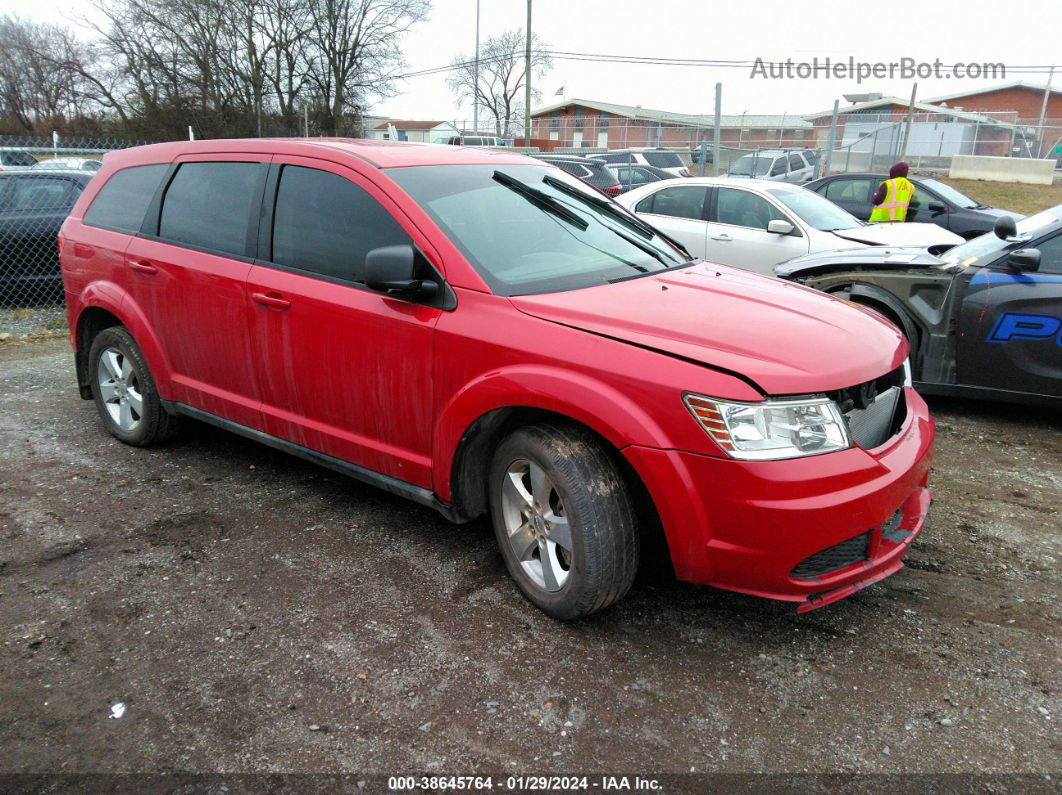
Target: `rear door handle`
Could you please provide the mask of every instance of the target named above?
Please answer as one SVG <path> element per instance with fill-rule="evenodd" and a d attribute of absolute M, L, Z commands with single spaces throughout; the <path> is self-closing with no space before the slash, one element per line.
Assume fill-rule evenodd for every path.
<path fill-rule="evenodd" d="M 276 294 L 270 294 L 255 292 L 252 295 L 252 300 L 262 305 L 279 310 L 286 310 L 291 306 L 291 302 Z"/>
<path fill-rule="evenodd" d="M 732 240 L 731 236 L 725 233 L 722 233 L 718 235 L 711 235 L 711 239 L 719 241 L 730 241 Z"/>
<path fill-rule="evenodd" d="M 132 270 L 148 275 L 155 275 L 158 271 L 157 267 L 146 261 L 142 260 L 131 260 L 129 264 Z"/>

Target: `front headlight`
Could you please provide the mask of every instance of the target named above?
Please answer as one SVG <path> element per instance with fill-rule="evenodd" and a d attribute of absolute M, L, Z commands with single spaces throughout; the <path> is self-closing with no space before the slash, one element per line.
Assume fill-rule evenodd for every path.
<path fill-rule="evenodd" d="M 786 400 L 768 400 L 758 403 L 748 403 L 719 400 L 694 394 L 685 394 L 684 402 L 696 420 L 714 441 L 732 458 L 747 460 L 775 460 L 815 455 L 847 449 L 850 445 L 846 424 L 837 404 L 826 397 Z"/>

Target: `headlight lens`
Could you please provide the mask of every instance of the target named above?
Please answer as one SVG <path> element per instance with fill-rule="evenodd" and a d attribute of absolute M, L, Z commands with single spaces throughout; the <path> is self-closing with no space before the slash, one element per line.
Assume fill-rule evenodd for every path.
<path fill-rule="evenodd" d="M 693 394 L 685 394 L 684 402 L 699 424 L 718 445 L 733 458 L 745 460 L 775 460 L 815 455 L 846 449 L 850 446 L 846 423 L 836 403 L 825 397 L 791 400 L 769 400 L 758 403 L 743 403 L 720 400 Z"/>

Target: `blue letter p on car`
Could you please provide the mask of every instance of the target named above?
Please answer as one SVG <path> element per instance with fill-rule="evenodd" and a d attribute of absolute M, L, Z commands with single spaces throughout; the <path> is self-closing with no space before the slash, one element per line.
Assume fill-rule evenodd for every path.
<path fill-rule="evenodd" d="M 1014 340 L 1039 340 L 1051 338 L 1062 328 L 1062 320 L 1054 316 L 1011 313 L 1005 313 L 998 318 L 987 339 L 991 343 L 1004 343 Z M 1057 341 L 1062 346 L 1062 334 Z"/>

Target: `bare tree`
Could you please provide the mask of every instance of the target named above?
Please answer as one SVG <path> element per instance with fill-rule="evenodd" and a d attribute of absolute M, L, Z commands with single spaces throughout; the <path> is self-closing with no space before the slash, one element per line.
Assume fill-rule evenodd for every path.
<path fill-rule="evenodd" d="M 509 137 L 518 126 L 523 113 L 523 98 L 526 78 L 525 35 L 521 28 L 490 37 L 480 48 L 479 74 L 477 83 L 473 58 L 465 55 L 458 56 L 452 60 L 453 70 L 447 80 L 447 85 L 461 102 L 477 101 L 493 119 L 497 136 Z M 552 68 L 552 60 L 545 51 L 547 47 L 533 32 L 531 62 L 533 100 L 538 100 L 542 94 L 534 87 Z"/>
<path fill-rule="evenodd" d="M 356 123 L 360 121 L 361 104 L 369 97 L 392 96 L 394 80 L 405 61 L 399 46 L 401 36 L 417 21 L 426 16 L 430 8 L 430 0 L 309 0 L 311 24 L 309 36 L 309 77 L 323 103 L 322 114 L 324 123 L 338 133 L 349 128 L 344 115 L 353 110 Z"/>

